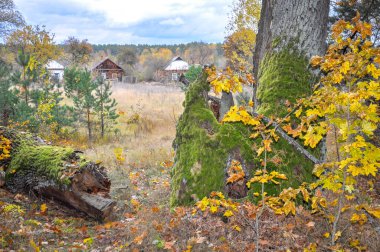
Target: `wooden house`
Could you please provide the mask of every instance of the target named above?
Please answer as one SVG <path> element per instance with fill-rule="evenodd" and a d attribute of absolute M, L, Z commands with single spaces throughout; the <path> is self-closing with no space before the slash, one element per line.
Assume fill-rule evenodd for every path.
<path fill-rule="evenodd" d="M 99 63 L 94 66 L 96 67 L 93 67 L 92 72 L 97 76 L 101 76 L 105 79 L 107 80 L 111 80 L 122 81 L 123 73 L 124 75 L 124 70 L 118 65 L 114 62 L 108 58 L 106 58 Z"/>
<path fill-rule="evenodd" d="M 181 75 L 186 73 L 187 72 L 189 68 L 189 64 L 182 59 L 181 57 L 177 56 L 171 60 L 171 61 L 165 68 L 163 72 L 164 75 L 167 80 L 172 81 L 178 81 Z"/>
<path fill-rule="evenodd" d="M 63 65 L 62 65 L 56 61 L 52 60 L 51 62 L 50 60 L 46 66 L 46 68 L 50 75 L 53 80 L 60 82 L 63 80 L 64 70 L 65 69 Z"/>

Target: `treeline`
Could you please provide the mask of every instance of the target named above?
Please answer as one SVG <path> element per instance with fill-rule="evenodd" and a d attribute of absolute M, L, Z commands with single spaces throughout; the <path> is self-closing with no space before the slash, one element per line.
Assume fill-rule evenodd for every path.
<path fill-rule="evenodd" d="M 164 44 L 160 45 L 158 44 L 154 45 L 144 44 L 126 44 L 122 45 L 118 44 L 92 44 L 93 49 L 94 53 L 96 53 L 102 51 L 109 51 L 112 55 L 116 56 L 118 54 L 124 49 L 126 48 L 133 49 L 135 52 L 140 53 L 145 49 L 160 48 L 166 48 L 170 50 L 174 53 L 179 52 L 183 52 L 187 49 L 191 47 L 194 47 L 204 45 L 210 45 L 209 43 L 201 42 L 189 42 L 191 43 L 171 44 Z M 218 55 L 223 55 L 223 44 L 221 43 L 216 43 L 214 44 L 217 48 L 217 51 Z"/>

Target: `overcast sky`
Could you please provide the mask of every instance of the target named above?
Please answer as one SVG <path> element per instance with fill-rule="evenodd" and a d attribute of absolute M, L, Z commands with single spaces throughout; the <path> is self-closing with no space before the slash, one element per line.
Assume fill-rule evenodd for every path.
<path fill-rule="evenodd" d="M 165 44 L 185 43 L 194 41 L 213 42 L 222 42 L 225 35 L 225 27 L 232 0 L 105 0 L 14 0 L 18 10 L 22 13 L 28 24 L 37 25 L 45 25 L 49 31 L 55 34 L 57 44 L 63 41 L 69 36 L 73 36 L 83 39 L 88 39 L 90 43 L 99 44 L 146 44 Z"/>

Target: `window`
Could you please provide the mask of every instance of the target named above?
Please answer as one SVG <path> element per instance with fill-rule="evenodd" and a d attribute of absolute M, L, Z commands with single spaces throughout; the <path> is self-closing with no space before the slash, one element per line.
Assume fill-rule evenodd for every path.
<path fill-rule="evenodd" d="M 106 73 L 101 73 L 102 78 L 105 80 L 107 78 Z"/>
<path fill-rule="evenodd" d="M 177 81 L 178 79 L 178 73 L 172 73 L 172 79 L 173 81 Z"/>
<path fill-rule="evenodd" d="M 56 83 L 60 81 L 60 74 L 56 72 L 52 74 L 51 77 L 52 81 Z"/>

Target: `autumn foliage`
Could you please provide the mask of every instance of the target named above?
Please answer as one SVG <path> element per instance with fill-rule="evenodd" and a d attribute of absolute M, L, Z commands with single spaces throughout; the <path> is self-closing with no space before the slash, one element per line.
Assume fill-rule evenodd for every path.
<path fill-rule="evenodd" d="M 344 229 L 342 222 L 347 219 L 353 224 L 363 225 L 371 218 L 380 218 L 380 206 L 375 203 L 370 203 L 364 199 L 365 194 L 374 190 L 380 166 L 380 149 L 371 142 L 380 120 L 379 112 L 380 86 L 379 80 L 380 74 L 380 48 L 374 47 L 369 39 L 371 35 L 371 26 L 361 21 L 359 14 L 350 22 L 340 20 L 333 26 L 331 38 L 335 41 L 329 47 L 325 56 L 316 56 L 311 59 L 311 65 L 320 69 L 322 76 L 319 82 L 315 85 L 313 94 L 309 97 L 298 100 L 296 104 L 287 103 L 289 114 L 282 118 L 272 118 L 269 123 L 263 123 L 263 115 L 253 115 L 244 107 L 232 107 L 224 118 L 222 122 L 241 122 L 253 130 L 252 138 L 262 137 L 262 146 L 258 150 L 258 157 L 264 153 L 263 169 L 257 171 L 247 184 L 248 188 L 253 183 L 262 183 L 261 192 L 253 192 L 254 196 L 261 197 L 261 202 L 258 207 L 255 222 L 258 223 L 264 207 L 268 206 L 277 214 L 296 214 L 296 204 L 299 194 L 303 202 L 311 208 L 311 213 L 326 218 L 329 224 L 324 236 L 330 239 L 330 249 L 337 250 L 350 246 L 359 249 L 363 249 L 359 240 L 353 237 L 348 244 L 340 243 L 340 239 L 343 235 Z M 336 157 L 330 160 L 323 161 L 315 166 L 314 175 L 318 178 L 316 182 L 309 184 L 304 184 L 298 188 L 286 188 L 277 196 L 267 196 L 265 190 L 265 183 L 278 183 L 287 177 L 275 171 L 269 173 L 266 168 L 266 153 L 272 151 L 271 145 L 279 139 L 274 129 L 279 126 L 291 136 L 302 141 L 304 145 L 314 148 L 329 135 L 333 137 L 333 143 L 336 150 Z M 217 93 L 223 90 L 233 92 L 240 89 L 239 78 L 227 70 L 226 74 L 217 75 L 211 71 L 210 77 L 211 85 Z M 317 245 L 312 243 L 305 251 L 316 251 Z M 259 246 L 259 227 L 256 226 L 257 238 L 256 246 Z M 234 172 L 227 181 L 239 179 Z M 297 118 L 298 123 L 290 119 L 292 117 Z"/>

